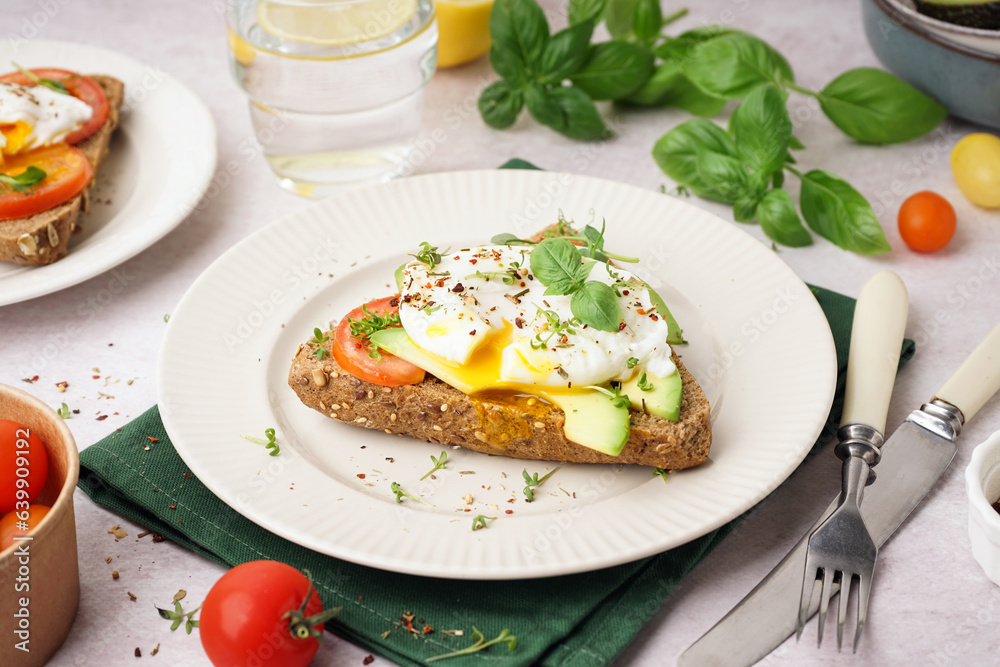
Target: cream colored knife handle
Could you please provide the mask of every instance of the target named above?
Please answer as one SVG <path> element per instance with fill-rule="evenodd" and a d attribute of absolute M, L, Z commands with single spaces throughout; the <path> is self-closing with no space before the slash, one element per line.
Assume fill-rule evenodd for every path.
<path fill-rule="evenodd" d="M 870 278 L 861 289 L 854 314 L 847 370 L 845 400 L 841 425 L 862 424 L 871 427 L 884 434 L 887 412 L 896 375 L 908 310 L 907 291 L 901 279 L 892 271 L 881 271 Z"/>
<path fill-rule="evenodd" d="M 960 409 L 967 423 L 1000 388 L 1000 325 L 997 325 L 965 360 L 959 368 L 936 394 L 935 398 L 945 401 Z"/>

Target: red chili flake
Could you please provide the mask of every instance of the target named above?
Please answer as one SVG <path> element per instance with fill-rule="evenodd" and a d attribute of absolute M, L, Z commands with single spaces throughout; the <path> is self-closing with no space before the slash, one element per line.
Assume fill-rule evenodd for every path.
<path fill-rule="evenodd" d="M 92 375 L 92 379 L 100 379 L 100 375 Z"/>
<path fill-rule="evenodd" d="M 62 381 L 57 383 L 55 385 L 60 392 L 65 392 L 69 385 L 70 384 L 66 381 Z"/>
<path fill-rule="evenodd" d="M 368 654 L 363 660 L 363 665 L 367 665 L 371 664 L 374 660 L 374 656 L 372 654 Z"/>
<path fill-rule="evenodd" d="M 654 321 L 658 321 L 659 317 L 654 313 L 652 313 L 651 315 L 650 313 L 650 318 Z"/>
<path fill-rule="evenodd" d="M 186 478 L 191 478 L 195 477 L 191 474 L 187 473 L 182 473 L 182 475 Z"/>
<path fill-rule="evenodd" d="M 414 615 L 408 611 L 404 611 L 404 615 L 400 619 L 404 628 L 411 633 L 416 634 L 416 630 L 413 626 Z"/>
<path fill-rule="evenodd" d="M 428 624 L 426 624 L 423 628 L 421 634 L 426 635 L 432 633 L 434 630 L 432 626 Z"/>
<path fill-rule="evenodd" d="M 645 315 L 646 313 L 646 312 L 643 308 L 639 308 L 635 311 L 640 315 Z"/>
<path fill-rule="evenodd" d="M 159 439 L 151 436 L 147 436 L 147 438 L 150 442 L 154 443 L 159 442 Z"/>
<path fill-rule="evenodd" d="M 515 501 L 515 499 L 513 498 L 511 498 L 506 501 L 509 503 L 514 503 Z"/>
<path fill-rule="evenodd" d="M 76 414 L 80 414 L 80 410 L 79 409 L 75 409 L 71 411 L 73 412 L 71 413 Z"/>
<path fill-rule="evenodd" d="M 108 415 L 104 414 L 106 415 L 101 415 L 96 418 L 97 421 L 102 421 L 108 418 Z"/>
<path fill-rule="evenodd" d="M 470 337 L 475 335 L 477 330 L 475 329 L 474 329 L 469 332 Z"/>
<path fill-rule="evenodd" d="M 356 475 L 359 479 L 364 479 L 366 478 L 366 474 L 362 473 L 360 473 Z"/>
<path fill-rule="evenodd" d="M 513 513 L 513 510 L 509 509 L 505 511 L 505 514 L 509 514 L 508 515 Z"/>
<path fill-rule="evenodd" d="M 467 512 L 471 512 L 471 509 L 470 508 L 466 508 L 462 511 Z"/>
<path fill-rule="evenodd" d="M 619 326 L 619 331 L 621 331 L 625 329 L 626 327 L 626 325 L 624 321 L 622 321 Z"/>
<path fill-rule="evenodd" d="M 630 295 L 629 294 L 629 290 L 622 290 L 622 294 L 626 296 Z"/>
<path fill-rule="evenodd" d="M 136 647 L 134 651 L 134 656 L 138 658 L 138 657 L 142 657 L 141 651 L 139 647 Z"/>
<path fill-rule="evenodd" d="M 27 383 L 31 383 L 36 382 L 39 378 L 40 377 L 36 375 L 30 378 L 22 378 L 22 381 Z"/>
<path fill-rule="evenodd" d="M 470 264 L 474 265 L 477 264 L 477 259 L 474 258 L 469 260 Z"/>
<path fill-rule="evenodd" d="M 390 307 L 394 307 L 392 308 L 398 307 L 399 303 L 399 298 L 397 297 L 393 297 L 390 301 Z"/>
<path fill-rule="evenodd" d="M 183 524 L 185 522 L 182 520 L 178 520 L 178 524 L 179 523 Z"/>
<path fill-rule="evenodd" d="M 363 596 L 359 595 L 358 598 L 359 602 L 361 600 L 363 600 Z"/>

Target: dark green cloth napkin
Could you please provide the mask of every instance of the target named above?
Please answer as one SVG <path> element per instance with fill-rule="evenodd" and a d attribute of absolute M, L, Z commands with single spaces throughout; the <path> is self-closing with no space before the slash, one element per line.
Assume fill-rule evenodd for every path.
<path fill-rule="evenodd" d="M 469 646 L 473 624 L 491 638 L 507 627 L 517 638 L 517 649 L 509 653 L 502 643 L 472 655 L 449 660 L 443 664 L 457 666 L 499 662 L 505 665 L 587 666 L 608 664 L 626 647 L 679 581 L 732 530 L 739 519 L 690 543 L 653 557 L 600 571 L 545 579 L 496 582 L 458 581 L 382 571 L 324 556 L 271 534 L 227 506 L 193 477 L 171 444 L 155 407 L 81 453 L 80 487 L 94 502 L 210 559 L 229 566 L 257 559 L 275 559 L 310 571 L 326 606 L 344 606 L 341 613 L 327 628 L 402 665 L 423 665 L 426 658 Z M 839 365 L 837 396 L 820 444 L 835 430 L 840 416 L 854 300 L 817 287 L 812 290 L 831 324 Z M 397 624 L 407 610 L 437 631 L 415 638 Z M 900 365 L 914 356 L 914 342 L 905 341 Z M 466 635 L 457 638 L 439 632 L 448 629 L 462 629 Z"/>

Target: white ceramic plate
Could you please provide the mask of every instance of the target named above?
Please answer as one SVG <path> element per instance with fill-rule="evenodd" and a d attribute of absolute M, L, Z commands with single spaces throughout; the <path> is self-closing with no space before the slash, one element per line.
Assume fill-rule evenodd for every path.
<path fill-rule="evenodd" d="M 248 518 L 279 535 L 317 551 L 378 568 L 454 578 L 507 579 L 558 575 L 620 564 L 676 547 L 724 524 L 761 500 L 794 470 L 817 437 L 832 402 L 836 376 L 835 353 L 828 324 L 810 291 L 772 251 L 726 222 L 686 202 L 624 184 L 586 177 L 535 171 L 485 171 L 426 175 L 355 191 L 308 206 L 261 229 L 223 255 L 192 286 L 172 313 L 158 360 L 158 398 L 163 421 L 180 455 L 206 486 Z M 714 439 L 710 462 L 691 470 L 670 474 L 667 483 L 646 467 L 566 464 L 537 491 L 534 503 L 524 502 L 522 471 L 545 473 L 557 465 L 448 450 L 448 469 L 420 482 L 443 447 L 338 423 L 302 406 L 287 384 L 288 367 L 298 345 L 363 301 L 392 292 L 393 270 L 425 239 L 442 246 L 465 247 L 507 230 L 524 236 L 556 220 L 559 210 L 578 223 L 607 218 L 607 248 L 641 257 L 641 275 L 654 285 L 672 308 L 691 343 L 677 349 L 713 403 Z M 280 455 L 273 457 L 239 435 L 261 435 L 268 426 L 277 428 Z M 394 481 L 433 504 L 397 503 L 389 487 Z M 474 515 L 497 516 L 485 530 L 470 531 Z"/>
<path fill-rule="evenodd" d="M 162 238 L 190 213 L 208 186 L 215 169 L 217 151 L 215 125 L 208 108 L 188 88 L 160 70 L 113 51 L 81 44 L 40 40 L 23 41 L 5 40 L 0 42 L 0 71 L 9 71 L 12 59 L 25 67 L 57 67 L 92 74 L 108 74 L 125 82 L 125 102 L 120 125 L 113 136 L 109 155 L 99 171 L 91 200 L 91 210 L 80 217 L 81 232 L 71 238 L 69 255 L 49 266 L 26 267 L 0 262 L 0 306 L 55 292 L 93 277 L 129 259 Z"/>

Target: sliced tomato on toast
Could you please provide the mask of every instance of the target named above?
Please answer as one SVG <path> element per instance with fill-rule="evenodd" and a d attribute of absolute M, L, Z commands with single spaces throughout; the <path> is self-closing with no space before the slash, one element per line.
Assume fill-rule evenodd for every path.
<path fill-rule="evenodd" d="M 34 68 L 29 71 L 39 79 L 47 79 L 60 82 L 66 87 L 68 93 L 88 104 L 93 110 L 91 118 L 80 128 L 68 135 L 65 140 L 69 144 L 77 144 L 97 132 L 105 123 L 109 114 L 109 103 L 103 89 L 99 84 L 89 77 L 67 70 L 55 68 Z M 0 82 L 29 86 L 38 85 L 31 78 L 22 72 L 18 71 L 0 76 Z"/>
<path fill-rule="evenodd" d="M 409 362 L 383 350 L 373 350 L 368 339 L 352 335 L 351 320 L 359 321 L 372 315 L 379 317 L 388 317 L 398 313 L 399 295 L 369 301 L 363 306 L 355 309 L 342 319 L 336 330 L 332 347 L 333 357 L 342 368 L 355 377 L 383 386 L 399 386 L 419 383 L 425 378 L 425 371 Z"/>
<path fill-rule="evenodd" d="M 93 170 L 84 153 L 74 147 L 63 144 L 55 144 L 25 153 L 8 156 L 0 169 L 0 173 L 11 176 L 17 176 L 33 165 L 45 172 L 45 177 L 39 182 L 22 191 L 0 184 L 0 220 L 9 220 L 30 216 L 51 209 L 79 194 L 87 185 L 93 176 Z"/>

